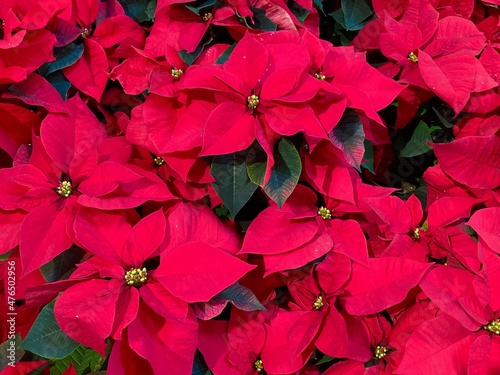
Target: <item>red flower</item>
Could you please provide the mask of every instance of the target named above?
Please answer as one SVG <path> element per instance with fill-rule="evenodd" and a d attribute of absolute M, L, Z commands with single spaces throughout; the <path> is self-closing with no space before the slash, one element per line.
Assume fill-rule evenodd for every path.
<path fill-rule="evenodd" d="M 151 199 L 163 201 L 173 197 L 159 178 L 131 165 L 125 166 L 131 153 L 123 138 L 109 139 L 102 125 L 79 98 L 75 98 L 66 102 L 73 116 L 49 114 L 42 123 L 40 137 L 34 135 L 31 157 L 15 167 L 0 170 L 2 196 L 0 200 L 0 206 L 5 210 L 21 209 L 27 213 L 21 226 L 20 243 L 24 272 L 28 273 L 49 261 L 68 248 L 73 243 L 72 223 L 78 206 L 97 207 L 104 210 L 135 207 Z M 117 152 L 109 153 L 111 148 Z"/>
<path fill-rule="evenodd" d="M 344 102 L 340 94 L 330 94 L 328 107 L 317 111 L 310 104 L 310 100 L 314 98 L 322 86 L 319 81 L 304 71 L 310 62 L 304 56 L 305 48 L 295 34 L 280 32 L 271 36 L 259 37 L 248 34 L 237 44 L 230 57 L 222 66 L 204 66 L 192 68 L 184 79 L 183 86 L 190 89 L 208 89 L 212 91 L 215 99 L 219 104 L 212 112 L 205 124 L 202 155 L 216 155 L 225 154 L 246 149 L 256 138 L 268 155 L 272 159 L 272 147 L 278 135 L 291 135 L 301 132 L 311 137 L 327 138 L 327 134 L 340 118 L 344 108 Z M 323 119 L 320 114 L 327 111 L 331 116 Z M 290 47 L 295 52 L 290 54 Z"/>
<path fill-rule="evenodd" d="M 165 236 L 166 219 L 161 209 L 144 218 L 133 227 L 126 223 L 122 215 L 89 212 L 79 216 L 75 222 L 75 233 L 77 240 L 97 256 L 81 264 L 70 278 L 79 282 L 65 290 L 57 300 L 53 311 L 58 323 L 69 336 L 103 354 L 106 346 L 104 340 L 109 337 L 119 340 L 124 340 L 122 332 L 128 326 L 127 335 L 130 347 L 148 360 L 158 374 L 158 366 L 162 366 L 158 355 L 144 352 L 143 337 L 154 337 L 159 349 L 179 338 L 179 344 L 171 346 L 175 353 L 170 359 L 172 368 L 185 368 L 187 363 L 194 354 L 194 346 L 196 342 L 196 323 L 188 311 L 187 303 L 173 296 L 157 282 L 154 257 L 159 254 L 159 247 Z M 164 338 L 158 330 L 164 320 L 172 327 L 164 331 L 169 336 Z M 99 227 L 99 233 L 91 231 L 94 226 Z M 185 333 L 180 337 L 175 337 L 182 329 Z M 190 341 L 192 346 L 185 345 Z M 176 332 L 173 327 L 178 327 Z"/>

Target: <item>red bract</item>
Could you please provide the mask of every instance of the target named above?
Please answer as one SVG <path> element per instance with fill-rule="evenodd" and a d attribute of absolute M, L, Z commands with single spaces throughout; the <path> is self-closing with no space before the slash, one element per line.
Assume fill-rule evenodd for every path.
<path fill-rule="evenodd" d="M 212 212 L 206 207 L 198 208 L 189 204 L 179 205 L 170 215 L 165 246 L 161 256 L 161 263 L 155 276 L 162 285 L 174 295 L 188 302 L 194 302 L 207 301 L 221 291 L 235 282 L 254 267 L 246 263 L 234 256 L 238 248 L 238 240 L 232 231 L 219 222 Z"/>
<path fill-rule="evenodd" d="M 0 65 L 1 69 L 0 78 L 0 84 L 20 82 L 26 79 L 27 75 L 39 68 L 42 64 L 54 60 L 52 50 L 56 42 L 56 38 L 48 31 L 43 28 L 53 14 L 48 15 L 44 10 L 36 6 L 30 10 L 31 14 L 19 15 L 25 13 L 19 9 L 19 5 L 9 4 L 3 3 L 0 7 L 1 32 L 0 37 Z"/>
<path fill-rule="evenodd" d="M 472 188 L 489 189 L 494 189 L 500 185 L 500 137 L 495 135 L 487 136 L 465 137 L 450 144 L 440 144 L 434 145 L 435 152 L 441 164 L 441 168 L 456 181 Z M 481 153 L 476 153 L 471 150 L 482 150 Z M 487 179 L 483 179 L 484 174 L 491 177 Z"/>

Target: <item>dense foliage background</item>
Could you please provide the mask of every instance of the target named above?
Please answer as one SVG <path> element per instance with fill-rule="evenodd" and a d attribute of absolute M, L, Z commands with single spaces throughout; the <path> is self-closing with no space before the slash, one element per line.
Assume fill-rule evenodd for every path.
<path fill-rule="evenodd" d="M 0 269 L 2 302 L 0 306 L 0 374 L 105 374 L 116 375 L 349 374 L 500 374 L 500 130 L 498 78 L 500 71 L 500 0 L 194 0 L 1 0 L 0 11 Z"/>

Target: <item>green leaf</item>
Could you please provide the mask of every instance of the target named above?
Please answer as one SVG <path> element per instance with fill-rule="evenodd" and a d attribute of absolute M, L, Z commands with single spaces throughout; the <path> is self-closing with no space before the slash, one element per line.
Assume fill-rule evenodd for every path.
<path fill-rule="evenodd" d="M 275 162 L 271 170 L 271 175 L 268 182 L 264 186 L 265 193 L 281 208 L 289 196 L 291 195 L 297 184 L 301 173 L 302 167 L 300 156 L 294 145 L 289 141 L 285 139 L 281 139 L 278 145 L 278 150 L 275 149 L 274 156 Z"/>
<path fill-rule="evenodd" d="M 74 244 L 71 248 L 65 251 L 48 263 L 39 268 L 44 278 L 48 282 L 52 282 L 69 278 L 70 274 L 75 267 L 75 264 L 79 263 L 85 255 L 86 253 L 84 250 L 75 245 Z"/>
<path fill-rule="evenodd" d="M 71 84 L 66 78 L 63 74 L 62 71 L 57 71 L 45 77 L 48 82 L 56 89 L 61 96 L 64 101 L 65 99 L 66 101 L 68 92 L 71 86 Z"/>
<path fill-rule="evenodd" d="M 262 186 L 264 180 L 266 168 L 267 160 L 267 155 L 259 144 L 254 144 L 250 149 L 247 156 L 246 161 L 247 174 L 252 182 L 257 185 Z"/>
<path fill-rule="evenodd" d="M 264 9 L 257 8 L 251 7 L 250 9 L 252 10 L 253 14 L 253 20 L 254 22 L 250 25 L 252 28 L 261 30 L 266 31 L 276 31 L 277 29 L 277 25 L 270 19 L 266 16 L 266 13 Z"/>
<path fill-rule="evenodd" d="M 89 372 L 94 372 L 99 370 L 104 362 L 105 359 L 98 353 L 93 350 L 82 345 L 79 345 L 76 349 L 71 352 L 68 356 L 56 361 L 50 371 L 52 375 L 61 375 L 70 365 L 72 362 L 78 375 L 86 374 Z"/>
<path fill-rule="evenodd" d="M 365 138 L 364 143 L 365 152 L 363 156 L 363 160 L 366 160 L 361 166 L 365 168 L 372 173 L 375 174 L 373 163 L 374 163 L 373 146 L 372 142 Z"/>
<path fill-rule="evenodd" d="M 329 137 L 332 143 L 343 152 L 345 158 L 348 163 L 359 171 L 365 150 L 364 145 L 365 136 L 363 129 L 363 125 L 359 116 L 356 111 L 347 107 L 340 121 L 329 134 Z"/>
<path fill-rule="evenodd" d="M 346 29 L 346 24 L 344 16 L 344 12 L 342 8 L 340 8 L 334 12 L 328 14 L 345 29 Z"/>
<path fill-rule="evenodd" d="M 151 20 L 154 19 L 155 14 L 157 5 L 157 1 L 156 0 L 152 0 L 150 1 L 149 1 L 146 7 L 146 8 L 145 12 L 150 21 Z"/>
<path fill-rule="evenodd" d="M 335 359 L 332 357 L 330 357 L 326 355 L 324 355 L 317 363 L 316 361 L 316 365 L 319 365 L 333 361 Z"/>
<path fill-rule="evenodd" d="M 323 7 L 323 5 L 322 0 L 313 0 L 314 3 L 319 10 L 324 14 L 325 14 Z"/>
<path fill-rule="evenodd" d="M 241 310 L 247 311 L 251 311 L 260 310 L 265 311 L 266 309 L 259 301 L 252 291 L 237 282 L 217 294 L 216 298 L 220 298 L 229 300 L 235 307 Z"/>
<path fill-rule="evenodd" d="M 8 339 L 0 345 L 0 372 L 5 368 L 12 362 L 16 363 L 20 361 L 26 351 L 19 349 L 20 344 L 22 340 L 21 341 L 21 337 L 18 333 L 13 340 Z M 12 350 L 10 349 L 14 348 L 14 358 L 10 358 Z M 9 315 L 7 319 L 11 318 Z"/>
<path fill-rule="evenodd" d="M 181 58 L 185 61 L 188 66 L 192 65 L 193 63 L 199 56 L 207 45 L 210 44 L 213 39 L 212 38 L 208 38 L 207 40 L 201 42 L 199 46 L 191 53 L 189 53 L 185 50 L 179 51 L 178 53 Z"/>
<path fill-rule="evenodd" d="M 217 0 L 203 0 L 199 1 L 196 1 L 189 4 L 191 5 L 185 5 L 188 9 L 195 13 L 195 14 L 200 15 L 201 11 L 206 8 L 211 8 L 216 4 Z"/>
<path fill-rule="evenodd" d="M 294 1 L 292 0 L 287 1 L 287 5 L 292 13 L 294 14 L 299 21 L 299 22 L 303 23 L 310 12 L 306 9 L 302 7 Z"/>
<path fill-rule="evenodd" d="M 439 112 L 436 108 L 432 107 L 433 110 L 439 119 L 442 125 L 446 127 L 447 128 L 453 128 L 454 124 L 446 120 Z"/>
<path fill-rule="evenodd" d="M 134 19 L 139 23 L 144 22 L 151 21 L 154 17 L 154 13 L 155 12 L 151 13 L 152 7 L 156 8 L 156 0 L 119 0 L 119 3 L 123 6 L 126 15 Z"/>
<path fill-rule="evenodd" d="M 216 207 L 214 211 L 217 216 L 223 221 L 233 218 L 228 209 L 225 205 L 220 205 L 222 206 Z"/>
<path fill-rule="evenodd" d="M 229 57 L 236 46 L 237 44 L 238 43 L 234 43 L 226 49 L 219 57 L 216 61 L 215 64 L 222 64 L 227 61 Z"/>
<path fill-rule="evenodd" d="M 52 73 L 60 70 L 64 68 L 72 65 L 83 55 L 84 49 L 84 45 L 71 43 L 63 47 L 55 47 L 53 52 L 56 59 L 56 61 L 46 63 L 39 68 L 39 72 L 44 77 Z"/>
<path fill-rule="evenodd" d="M 411 137 L 409 142 L 400 151 L 400 156 L 405 157 L 412 157 L 420 155 L 425 153 L 433 149 L 426 142 L 432 140 L 429 130 L 428 126 L 421 120 L 418 125 L 414 131 Z"/>
<path fill-rule="evenodd" d="M 361 30 L 366 23 L 365 20 L 373 14 L 373 11 L 367 3 L 363 0 L 341 0 L 341 7 L 343 11 L 345 23 L 345 28 L 350 31 L 354 31 Z"/>
<path fill-rule="evenodd" d="M 13 251 L 8 251 L 8 252 L 4 254 L 0 254 L 0 261 L 7 260 L 11 254 L 12 252 Z"/>
<path fill-rule="evenodd" d="M 212 185 L 215 190 L 226 206 L 229 210 L 234 218 L 240 210 L 248 201 L 252 196 L 258 186 L 251 181 L 247 173 L 246 164 L 246 159 L 248 152 L 246 150 L 227 155 L 222 155 L 214 157 L 211 167 L 211 174 L 216 180 Z"/>
<path fill-rule="evenodd" d="M 192 375 L 211 375 L 212 373 L 209 369 L 206 363 L 202 354 L 197 350 L 195 354 L 192 371 Z"/>
<path fill-rule="evenodd" d="M 59 327 L 54 317 L 54 308 L 55 300 L 43 308 L 26 337 L 20 348 L 24 349 L 45 358 L 54 359 L 58 359 L 63 358 L 70 354 L 79 344 L 66 335 Z"/>

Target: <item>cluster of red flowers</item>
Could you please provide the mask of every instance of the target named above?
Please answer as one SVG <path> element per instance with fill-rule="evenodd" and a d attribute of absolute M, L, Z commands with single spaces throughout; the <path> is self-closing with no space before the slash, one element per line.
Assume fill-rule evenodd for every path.
<path fill-rule="evenodd" d="M 0 336 L 4 353 L 15 343 L 18 357 L 3 363 L 2 375 L 31 373 L 79 375 L 102 369 L 114 375 L 248 374 L 284 375 L 467 374 L 485 375 L 500 373 L 500 131 L 498 76 L 500 72 L 500 0 L 373 0 L 371 5 L 364 1 L 274 0 L 1 0 L 0 13 L 0 274 L 3 279 Z M 406 180 L 394 175 L 401 160 L 412 161 Z M 332 26 L 343 20 L 345 29 L 340 40 L 333 36 Z M 408 129 L 415 129 L 405 147 L 395 145 Z M 350 45 L 335 45 L 355 30 Z M 431 118 L 436 125 L 430 128 L 422 121 Z"/>

